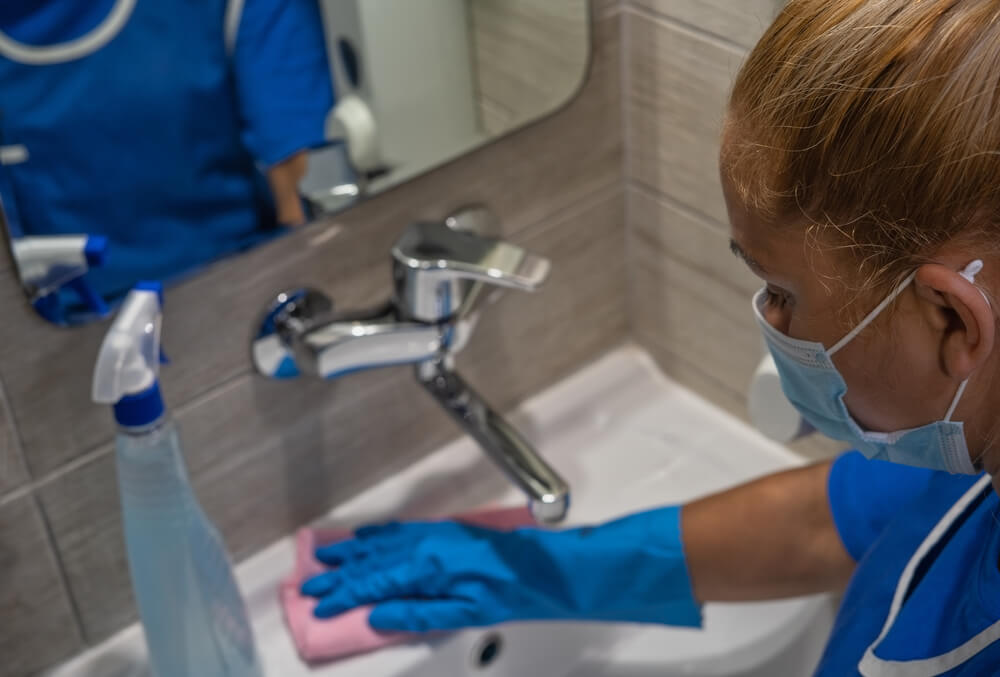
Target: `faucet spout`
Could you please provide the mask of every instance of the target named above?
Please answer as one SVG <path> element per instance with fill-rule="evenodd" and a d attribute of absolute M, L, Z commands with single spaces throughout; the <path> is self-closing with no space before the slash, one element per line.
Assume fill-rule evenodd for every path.
<path fill-rule="evenodd" d="M 498 414 L 454 371 L 448 367 L 443 359 L 434 359 L 418 364 L 416 368 L 417 379 L 466 433 L 476 441 L 512 482 L 528 496 L 533 515 L 541 523 L 551 524 L 563 521 L 569 509 L 570 493 L 568 484 L 504 418 Z"/>

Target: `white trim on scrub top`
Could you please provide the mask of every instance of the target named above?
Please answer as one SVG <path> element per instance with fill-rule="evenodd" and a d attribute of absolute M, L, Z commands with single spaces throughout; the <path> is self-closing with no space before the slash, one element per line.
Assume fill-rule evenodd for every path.
<path fill-rule="evenodd" d="M 949 510 L 923 541 L 907 564 L 898 582 L 887 619 L 878 637 L 867 649 L 858 667 L 863 677 L 932 677 L 954 669 L 967 661 L 994 642 L 1000 640 L 1000 620 L 993 624 L 958 647 L 944 654 L 928 658 L 903 661 L 884 660 L 874 654 L 875 649 L 887 635 L 896 620 L 915 573 L 924 558 L 963 514 L 970 504 L 991 485 L 991 478 L 985 475 L 969 489 Z"/>
<path fill-rule="evenodd" d="M 232 55 L 234 51 L 245 0 L 228 0 L 225 14 L 224 27 L 224 37 L 227 54 Z"/>
<path fill-rule="evenodd" d="M 104 20 L 92 31 L 75 39 L 54 45 L 42 46 L 29 45 L 17 41 L 0 31 L 0 54 L 12 60 L 28 65 L 45 65 L 66 62 L 81 58 L 95 52 L 104 46 L 120 32 L 130 17 L 137 0 L 117 0 L 115 5 Z"/>

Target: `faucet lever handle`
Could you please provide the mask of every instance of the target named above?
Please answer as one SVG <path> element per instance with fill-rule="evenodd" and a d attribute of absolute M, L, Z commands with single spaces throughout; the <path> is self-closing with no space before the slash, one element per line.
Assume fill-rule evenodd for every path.
<path fill-rule="evenodd" d="M 522 248 L 502 240 L 454 230 L 444 223 L 432 222 L 417 222 L 408 226 L 393 248 L 392 253 L 396 262 L 413 273 L 426 274 L 436 277 L 476 281 L 526 291 L 533 291 L 539 288 L 548 276 L 551 267 L 549 259 L 529 253 Z"/>

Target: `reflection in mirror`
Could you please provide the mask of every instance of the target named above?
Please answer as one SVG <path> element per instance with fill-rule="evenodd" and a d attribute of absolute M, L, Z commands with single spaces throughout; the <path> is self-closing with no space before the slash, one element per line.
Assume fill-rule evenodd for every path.
<path fill-rule="evenodd" d="M 589 2 L 583 0 L 54 0 L 0 3 L 0 201 L 13 255 L 27 296 L 40 314 L 54 323 L 71 324 L 105 316 L 139 279 L 177 282 L 218 258 L 235 255 L 384 190 L 557 109 L 572 97 L 585 77 L 589 50 Z"/>

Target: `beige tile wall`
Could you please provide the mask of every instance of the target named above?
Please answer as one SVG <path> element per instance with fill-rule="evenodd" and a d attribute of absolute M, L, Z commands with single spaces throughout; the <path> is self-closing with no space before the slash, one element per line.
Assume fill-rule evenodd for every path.
<path fill-rule="evenodd" d="M 9 406 L 2 381 L 0 381 L 0 496 L 16 488 L 25 482 L 28 477 L 16 432 L 13 423 Z"/>
<path fill-rule="evenodd" d="M 496 135 L 557 108 L 570 98 L 580 85 L 587 55 L 589 11 L 577 0 L 469 0 L 469 23 L 480 125 L 487 134 Z"/>
<path fill-rule="evenodd" d="M 328 291 L 343 309 L 384 299 L 390 290 L 389 247 L 409 219 L 442 216 L 461 204 L 484 201 L 497 212 L 507 238 L 554 259 L 552 280 L 536 295 L 507 294 L 484 318 L 459 364 L 469 381 L 499 408 L 506 409 L 627 338 L 619 13 L 606 2 L 593 29 L 593 58 L 584 88 L 569 106 L 548 118 L 355 208 L 324 225 L 307 228 L 246 255 L 220 263 L 167 294 L 163 343 L 173 360 L 162 376 L 165 393 L 184 435 L 186 456 L 199 495 L 238 556 L 245 556 L 458 434 L 458 430 L 414 384 L 406 368 L 358 374 L 335 383 L 267 381 L 251 373 L 247 343 L 262 303 L 280 289 L 307 283 Z M 0 677 L 22 677 L 108 635 L 134 617 L 123 560 L 109 412 L 88 404 L 92 362 L 106 326 L 61 330 L 44 325 L 26 306 L 4 254 L 0 257 L 0 459 L 12 469 L 0 492 Z"/>
<path fill-rule="evenodd" d="M 714 41 L 728 41 L 745 48 L 752 47 L 777 13 L 784 0 L 632 0 L 633 5 L 651 15 L 661 15 L 676 24 L 685 24 Z"/>
<path fill-rule="evenodd" d="M 0 675 L 30 675 L 47 666 L 55 658 L 73 653 L 82 647 L 80 632 L 62 585 L 57 563 L 34 497 L 29 493 L 22 492 L 0 500 L 0 620 Z"/>
<path fill-rule="evenodd" d="M 624 13 L 626 166 L 626 187 L 630 322 L 636 339 L 653 354 L 664 371 L 738 416 L 746 418 L 745 393 L 749 379 L 764 349 L 750 310 L 750 297 L 760 284 L 728 251 L 728 226 L 717 169 L 719 135 L 728 90 L 742 60 L 778 10 L 782 0 L 626 0 Z M 815 437 L 796 444 L 794 449 L 812 457 L 828 455 L 839 446 Z"/>

